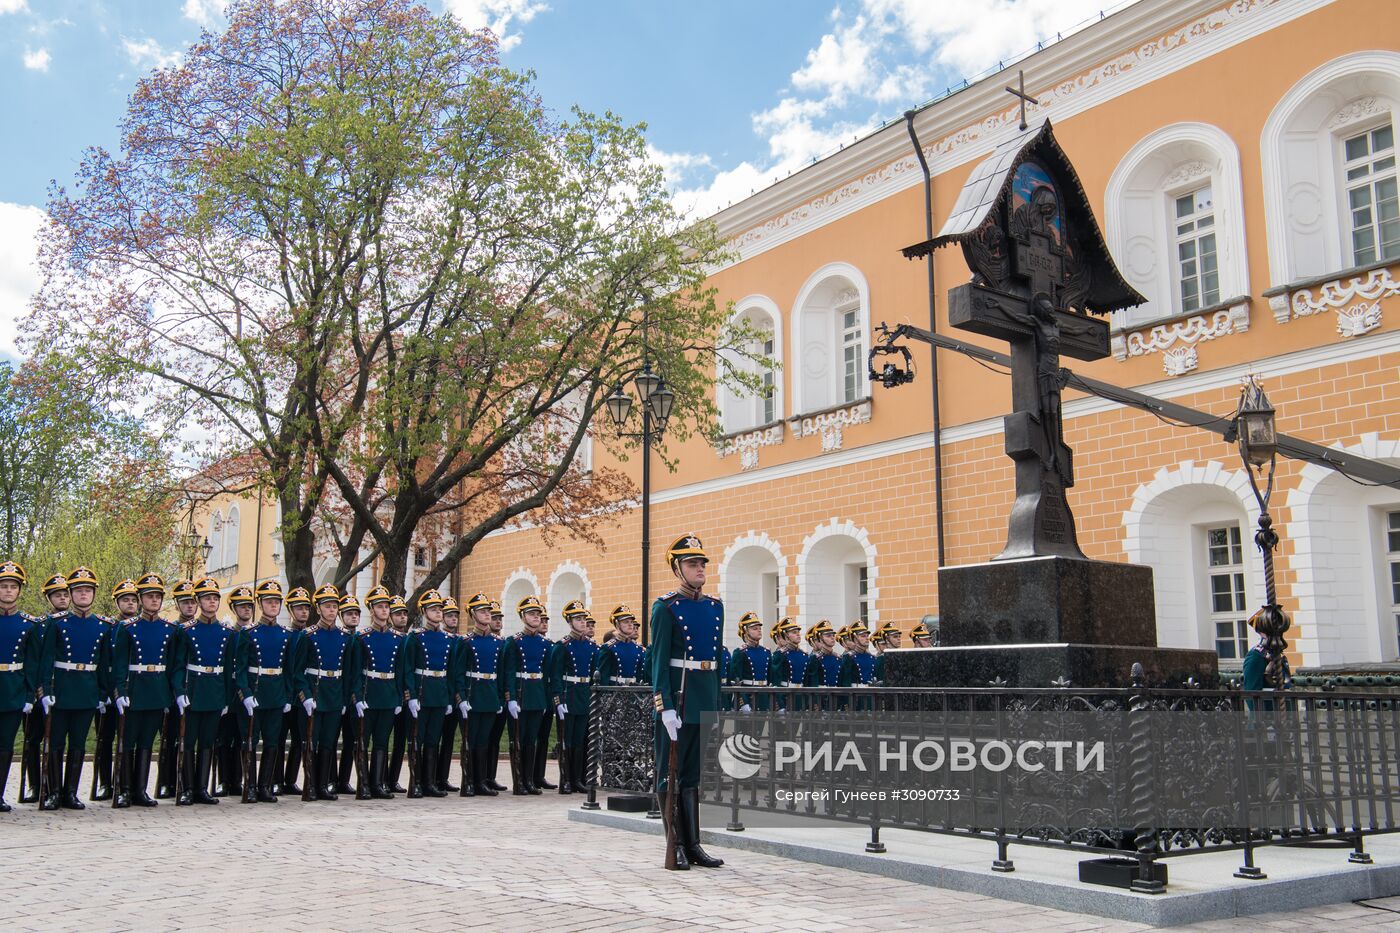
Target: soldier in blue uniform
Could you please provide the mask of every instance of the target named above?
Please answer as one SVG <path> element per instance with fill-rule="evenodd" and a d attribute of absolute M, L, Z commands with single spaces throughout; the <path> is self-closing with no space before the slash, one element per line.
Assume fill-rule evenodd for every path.
<path fill-rule="evenodd" d="M 337 625 L 340 607 L 340 594 L 334 585 L 328 584 L 318 587 L 313 596 L 317 625 L 306 630 L 296 644 L 293 665 L 293 686 L 295 702 L 302 708 L 309 737 L 302 742 L 306 761 L 306 779 L 310 782 L 317 800 L 336 800 L 335 773 L 335 750 L 344 708 L 358 702 L 358 697 L 348 694 L 345 685 L 354 679 L 355 671 L 346 668 L 347 661 L 353 661 L 352 637 Z"/>
<path fill-rule="evenodd" d="M 521 632 L 506 639 L 500 662 L 502 694 L 510 720 L 508 724 L 512 734 L 512 746 L 518 753 L 512 791 L 514 795 L 537 794 L 542 792 L 533 782 L 536 755 L 545 753 L 537 747 L 541 718 L 545 715 L 547 703 L 544 668 L 550 645 L 539 632 L 544 620 L 544 609 L 536 597 L 530 596 L 519 601 L 517 608 L 523 627 Z"/>
<path fill-rule="evenodd" d="M 456 679 L 450 687 L 453 698 L 452 707 L 444 718 L 437 762 L 436 785 L 447 793 L 460 793 L 462 788 L 450 782 L 451 767 L 454 761 L 455 739 L 466 716 L 460 711 L 460 704 L 465 703 L 464 661 L 462 654 L 467 642 L 460 635 L 460 607 L 453 597 L 444 597 L 442 609 L 442 629 L 448 637 L 454 662 L 450 665 Z M 467 782 L 464 774 L 463 783 Z"/>
<path fill-rule="evenodd" d="M 51 809 L 39 797 L 42 742 L 51 702 L 42 699 L 26 717 L 22 762 L 25 787 L 19 799 L 21 803 L 39 802 L 41 809 Z M 42 647 L 51 624 L 67 614 L 70 597 L 66 579 L 62 574 L 55 574 L 46 579 L 40 590 L 50 605 L 50 611 L 43 617 L 34 619 L 36 630 L 35 636 Z"/>
<path fill-rule="evenodd" d="M 671 821 L 676 845 L 675 859 L 677 868 L 688 868 L 691 864 L 716 868 L 724 862 L 707 854 L 699 843 L 699 789 L 702 766 L 701 754 L 721 698 L 721 655 L 724 613 L 721 601 L 703 594 L 708 560 L 698 537 L 690 533 L 675 540 L 666 555 L 679 587 L 658 599 L 652 607 L 651 630 L 653 638 L 650 677 L 654 693 L 655 721 L 655 767 L 658 796 L 664 800 L 669 779 L 669 760 L 672 743 L 678 745 L 678 784 L 679 812 L 664 813 L 662 818 Z"/>
<path fill-rule="evenodd" d="M 399 782 L 404 758 L 407 738 L 410 729 L 416 729 L 416 718 L 412 716 L 406 706 L 401 704 L 396 714 L 393 726 L 392 748 L 388 774 L 390 787 L 395 793 L 405 793 L 406 789 Z M 410 633 L 408 605 L 401 595 L 392 595 L 390 603 L 390 629 L 400 638 L 406 640 Z"/>
<path fill-rule="evenodd" d="M 586 791 L 585 769 L 587 758 L 588 724 L 591 678 L 597 661 L 598 647 L 589 633 L 591 617 L 580 604 L 572 615 L 565 606 L 565 615 L 570 631 L 555 647 L 549 658 L 549 688 L 554 715 L 559 717 L 560 754 L 559 759 L 560 780 L 558 787 L 560 795 Z"/>
<path fill-rule="evenodd" d="M 301 795 L 302 789 L 298 784 L 298 775 L 303 769 L 303 742 L 305 719 L 298 712 L 290 715 L 284 715 L 280 733 L 275 746 L 275 772 L 278 776 L 277 794 L 282 796 Z M 290 620 L 291 637 L 289 647 L 290 656 L 296 658 L 299 641 L 307 630 L 316 623 L 311 619 L 313 610 L 311 594 L 305 587 L 297 586 L 287 592 L 285 604 Z"/>
<path fill-rule="evenodd" d="M 209 781 L 220 721 L 230 704 L 237 634 L 216 617 L 221 592 L 217 580 L 206 577 L 193 584 L 191 588 L 197 607 L 197 614 L 185 631 L 183 668 L 185 680 L 182 691 L 189 697 L 190 705 L 185 711 L 184 762 L 183 786 L 177 798 L 177 806 L 215 805 L 220 802 L 209 793 Z"/>
<path fill-rule="evenodd" d="M 860 686 L 870 686 L 874 678 L 876 657 L 869 652 L 870 631 L 862 620 L 857 620 L 848 627 L 851 647 L 842 658 L 842 665 L 837 685 L 843 687 Z"/>
<path fill-rule="evenodd" d="M 912 647 L 918 648 L 933 647 L 933 634 L 924 623 L 920 622 L 911 632 L 911 637 Z"/>
<path fill-rule="evenodd" d="M 480 796 L 496 796 L 499 791 L 490 784 L 491 762 L 497 757 L 498 735 L 495 746 L 491 744 L 493 729 L 502 711 L 502 703 L 497 681 L 500 656 L 505 641 L 493 631 L 492 617 L 493 603 L 484 593 L 476 593 L 467 603 L 473 630 L 467 639 L 467 650 L 463 655 L 464 662 L 465 698 L 469 704 L 467 719 L 467 738 L 471 771 L 471 784 L 474 794 Z M 463 791 L 469 780 L 463 775 Z"/>
<path fill-rule="evenodd" d="M 293 658 L 290 632 L 277 623 L 284 598 L 281 587 L 276 580 L 265 580 L 254 590 L 259 616 L 257 623 L 240 632 L 234 669 L 234 709 L 238 716 L 240 747 L 252 742 L 246 753 L 250 765 L 244 779 L 255 788 L 244 787 L 243 802 L 278 803 L 275 743 L 280 733 L 284 714 L 290 711 Z M 258 760 L 257 751 L 261 742 L 263 756 Z"/>
<path fill-rule="evenodd" d="M 835 654 L 836 634 L 827 620 L 821 620 L 808 630 L 807 639 L 813 650 L 809 657 L 804 676 L 803 687 L 838 687 L 842 666 L 842 658 Z"/>
<path fill-rule="evenodd" d="M 549 739 L 552 724 L 556 721 L 557 713 L 549 703 L 539 721 L 539 730 L 535 744 L 537 752 L 534 758 L 534 769 L 529 781 L 536 789 L 557 789 L 557 785 L 548 782 L 546 775 L 547 762 L 550 755 Z M 545 611 L 538 633 L 547 644 L 544 668 L 546 675 L 545 688 L 548 693 L 548 673 L 550 666 L 550 659 L 559 642 L 549 636 L 550 617 Z M 586 618 L 586 611 L 581 602 L 575 600 L 565 606 L 566 619 L 570 605 L 575 607 L 574 611 L 582 613 Z"/>
<path fill-rule="evenodd" d="M 240 700 L 231 694 L 229 708 L 221 715 L 216 740 L 217 753 L 214 764 L 217 773 L 212 793 L 214 797 L 242 796 L 244 731 L 240 731 L 240 721 L 246 722 L 242 717 Z M 236 669 L 238 646 L 243 632 L 253 625 L 255 596 L 251 587 L 241 586 L 231 590 L 226 599 L 234 615 L 232 621 L 225 624 L 233 636 L 231 648 L 236 654 L 228 672 L 232 678 Z"/>
<path fill-rule="evenodd" d="M 733 686 L 766 687 L 768 683 L 768 672 L 772 656 L 770 650 L 761 644 L 763 634 L 761 620 L 755 612 L 746 612 L 741 617 L 736 630 L 743 643 L 731 655 L 728 667 L 728 685 Z M 743 693 L 739 696 L 741 712 L 750 712 L 756 707 L 761 710 L 767 710 L 767 695 Z"/>
<path fill-rule="evenodd" d="M 189 706 L 189 697 L 182 692 L 185 683 L 183 633 L 177 625 L 159 616 L 166 592 L 164 582 L 157 573 L 145 573 L 135 582 L 142 613 L 137 619 L 117 629 L 113 637 L 113 664 L 115 700 L 119 715 L 125 716 L 123 740 L 126 750 L 125 761 L 116 764 L 124 769 L 124 791 L 113 803 L 114 807 L 135 806 L 152 807 L 158 804 L 147 792 L 153 746 L 166 708 L 175 705 L 181 714 Z"/>
<path fill-rule="evenodd" d="M 168 799 L 176 796 L 176 782 L 175 773 L 179 740 L 179 711 L 172 707 L 166 710 L 163 717 L 160 735 L 160 751 L 157 764 L 156 799 Z M 170 595 L 176 605 L 177 617 L 174 624 L 186 631 L 193 622 L 197 609 L 193 581 L 183 579 L 176 582 L 170 589 Z"/>
<path fill-rule="evenodd" d="M 359 666 L 363 662 L 360 638 L 361 605 L 353 594 L 343 594 L 339 604 L 340 628 L 350 639 L 346 669 L 355 671 L 353 680 L 347 678 L 345 690 L 359 698 L 355 704 L 347 703 L 342 713 L 340 737 L 340 758 L 335 781 L 337 794 L 354 794 L 357 799 L 371 799 L 368 774 L 360 775 L 356 787 L 350 784 L 351 771 L 355 766 L 364 710 L 360 708 L 364 701 Z"/>
<path fill-rule="evenodd" d="M 634 612 L 624 604 L 614 608 L 610 615 L 614 637 L 603 645 L 599 652 L 594 673 L 594 682 L 600 686 L 630 686 L 647 682 L 648 674 L 645 664 L 646 651 L 638 644 L 639 624 Z"/>
<path fill-rule="evenodd" d="M 506 730 L 506 723 L 511 719 L 505 705 L 506 701 L 504 696 L 503 679 L 499 674 L 498 665 L 497 689 L 500 708 L 493 724 L 490 739 L 490 752 L 488 756 L 489 774 L 487 784 L 499 793 L 508 789 L 497 780 L 500 759 L 499 750 L 502 737 Z M 491 600 L 491 632 L 498 637 L 502 637 L 504 613 L 499 601 Z"/>
<path fill-rule="evenodd" d="M 776 687 L 803 687 L 808 655 L 801 646 L 803 635 L 801 627 L 789 617 L 784 617 L 772 627 L 771 634 L 775 647 L 770 660 L 768 683 Z"/>
<path fill-rule="evenodd" d="M 437 763 L 444 720 L 453 703 L 453 686 L 458 678 L 451 665 L 453 660 L 452 644 L 447 634 L 441 630 L 443 597 L 436 589 L 429 589 L 418 598 L 421 629 L 407 636 L 405 674 L 410 714 L 415 718 L 420 759 L 416 762 L 418 786 L 410 786 L 408 797 L 444 797 L 447 793 L 437 785 Z"/>
<path fill-rule="evenodd" d="M 360 695 L 365 706 L 364 732 L 370 769 L 369 784 L 370 796 L 379 799 L 392 799 L 394 795 L 387 782 L 388 743 L 395 716 L 405 703 L 404 654 L 405 640 L 391 630 L 389 609 L 392 596 L 386 587 L 378 585 L 367 591 L 366 602 L 370 617 L 370 628 L 359 636 Z"/>
<path fill-rule="evenodd" d="M 872 682 L 879 684 L 884 682 L 885 654 L 891 650 L 898 650 L 902 644 L 903 633 L 897 626 L 891 623 L 884 623 L 876 632 L 872 639 L 872 643 L 878 643 L 881 649 L 876 658 Z"/>
<path fill-rule="evenodd" d="M 49 780 L 50 800 L 40 802 L 43 809 L 86 809 L 77 794 L 88 735 L 94 716 L 108 693 L 107 673 L 110 668 L 108 628 L 92 611 L 97 585 L 96 575 L 88 567 L 78 567 L 66 578 L 72 609 L 48 626 L 44 639 L 40 677 L 44 698 L 51 705 L 50 775 Z"/>
<path fill-rule="evenodd" d="M 34 619 L 17 608 L 21 590 L 27 579 L 24 568 L 15 561 L 5 561 L 0 567 L 0 813 L 9 813 L 12 807 L 4 801 L 4 793 L 14 756 L 14 744 L 22 719 L 37 707 L 39 696 L 42 646 Z"/>
<path fill-rule="evenodd" d="M 118 627 L 134 619 L 138 612 L 138 606 L 135 581 L 127 577 L 115 584 L 111 594 L 117 611 L 116 619 L 102 620 L 107 629 L 106 636 L 109 649 L 103 662 L 104 666 L 102 680 L 107 691 L 103 708 L 99 713 L 96 743 L 94 751 L 94 785 L 91 800 L 96 801 L 111 800 L 114 769 L 114 750 L 118 718 L 111 692 L 115 679 L 110 648 Z"/>

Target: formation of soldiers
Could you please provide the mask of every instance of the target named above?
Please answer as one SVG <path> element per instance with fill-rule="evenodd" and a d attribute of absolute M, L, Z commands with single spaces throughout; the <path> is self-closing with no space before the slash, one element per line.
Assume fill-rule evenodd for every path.
<path fill-rule="evenodd" d="M 481 592 L 462 605 L 432 589 L 418 598 L 415 626 L 404 598 L 376 585 L 359 601 L 329 585 L 286 592 L 273 580 L 223 594 L 215 579 L 181 580 L 169 589 L 155 572 L 118 582 L 110 591 L 118 614 L 110 619 L 92 611 L 100 582 L 86 566 L 46 579 L 41 590 L 53 611 L 39 619 L 16 611 L 27 573 L 12 560 L 0 565 L 0 813 L 11 809 L 4 801 L 17 733 L 24 726 L 20 801 L 48 810 L 85 808 L 79 784 L 89 735 L 96 732 L 88 799 L 121 808 L 174 799 L 177 805 L 214 805 L 223 797 L 274 804 L 281 794 L 319 800 L 413 797 L 523 795 L 586 790 L 589 701 L 592 686 L 658 685 L 667 675 L 668 658 L 652 656 L 677 594 L 665 594 L 653 608 L 653 646 L 639 645 L 639 618 L 624 604 L 611 610 L 611 630 L 600 647 L 595 641 L 596 620 L 579 600 L 564 606 L 565 637 L 550 640 L 546 610 L 533 595 L 516 605 L 522 631 L 503 639 L 504 611 Z M 890 625 L 871 633 L 861 621 L 836 632 L 823 620 L 806 631 L 786 617 L 771 627 L 766 648 L 758 615 L 745 612 L 737 625 L 742 644 L 730 654 L 716 630 L 710 666 L 718 686 L 855 686 L 880 682 L 883 650 L 901 647 L 902 632 Z M 510 787 L 496 781 L 502 733 L 509 734 Z M 545 779 L 551 728 L 558 740 L 559 784 Z M 916 647 L 932 643 L 922 625 L 911 634 Z M 175 600 L 176 620 L 161 617 L 168 596 Z M 461 785 L 450 783 L 452 763 L 459 757 Z M 219 616 L 225 600 L 233 619 Z"/>

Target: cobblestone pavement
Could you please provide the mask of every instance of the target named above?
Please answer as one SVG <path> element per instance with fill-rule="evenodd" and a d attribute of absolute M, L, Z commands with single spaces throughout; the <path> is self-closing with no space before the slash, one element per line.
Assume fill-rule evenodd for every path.
<path fill-rule="evenodd" d="M 0 859 L 8 883 L 0 907 L 0 930 L 22 930 L 424 930 L 640 930 L 690 927 L 744 931 L 900 929 L 973 930 L 1126 930 L 1139 928 L 1098 918 L 949 891 L 751 853 L 719 849 L 728 864 L 718 871 L 664 872 L 657 838 L 569 822 L 565 812 L 582 798 L 548 793 L 540 797 L 459 798 L 304 804 L 298 799 L 252 806 L 228 800 L 215 807 L 113 810 L 96 804 L 84 812 L 39 813 L 30 805 L 0 817 Z M 1386 901 L 1373 907 L 1347 903 L 1248 920 L 1257 931 L 1400 926 L 1400 906 Z M 1201 925 L 1192 929 L 1233 930 L 1241 925 L 1236 921 Z"/>

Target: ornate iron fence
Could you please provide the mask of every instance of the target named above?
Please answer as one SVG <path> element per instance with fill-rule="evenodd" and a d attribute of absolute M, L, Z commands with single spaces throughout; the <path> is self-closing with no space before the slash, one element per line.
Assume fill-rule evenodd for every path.
<path fill-rule="evenodd" d="M 1110 763 L 1118 784 L 1104 784 L 1090 805 L 1082 775 L 1057 787 L 1038 775 L 1037 793 L 1024 795 L 1017 774 L 982 775 L 959 801 L 930 797 L 873 803 L 861 794 L 881 785 L 879 772 L 821 777 L 826 797 L 803 801 L 791 792 L 811 785 L 811 774 L 765 768 L 739 781 L 706 755 L 701 801 L 730 809 L 729 830 L 743 830 L 742 815 L 773 814 L 867 825 L 871 834 L 867 851 L 884 852 L 878 833 L 886 827 L 985 839 L 997 846 L 995 870 L 1014 871 L 1009 845 L 1053 846 L 1135 858 L 1139 864 L 1137 890 L 1160 891 L 1153 862 L 1195 853 L 1242 850 L 1241 878 L 1265 877 L 1255 864 L 1255 849 L 1273 844 L 1346 847 L 1352 862 L 1369 863 L 1364 836 L 1395 831 L 1400 814 L 1400 702 L 1391 693 L 1318 690 L 1250 693 L 1231 689 L 1080 689 L 1066 686 L 1041 689 L 975 688 L 725 689 L 728 710 L 720 715 L 720 730 L 764 737 L 908 731 L 945 740 L 974 720 L 981 739 L 1009 738 L 1029 716 L 1061 716 L 1065 723 L 1093 721 L 1119 729 L 1127 737 L 1118 760 Z M 590 788 L 647 793 L 654 791 L 654 710 L 646 687 L 610 687 L 592 691 Z M 1210 718 L 1210 735 L 1153 730 L 1153 715 L 1184 712 Z M 1204 783 L 1226 796 L 1211 807 L 1178 807 L 1184 790 Z"/>

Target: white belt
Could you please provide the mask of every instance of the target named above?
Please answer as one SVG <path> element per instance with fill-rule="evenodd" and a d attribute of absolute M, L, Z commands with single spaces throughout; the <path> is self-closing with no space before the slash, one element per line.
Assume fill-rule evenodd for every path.
<path fill-rule="evenodd" d="M 416 669 L 416 674 L 419 676 L 434 678 L 445 678 L 446 675 L 446 671 L 442 671 L 423 669 Z"/>
<path fill-rule="evenodd" d="M 12 663 L 0 664 L 0 672 L 16 672 L 24 669 L 24 665 L 21 661 L 16 663 Z"/>
<path fill-rule="evenodd" d="M 588 683 L 590 678 L 580 676 L 564 675 L 563 679 L 565 682 L 578 684 L 581 683 Z"/>
<path fill-rule="evenodd" d="M 250 673 L 262 676 L 277 676 L 282 674 L 282 670 L 280 667 L 274 668 L 269 668 L 253 667 L 249 669 Z"/>
<path fill-rule="evenodd" d="M 82 663 L 78 662 L 56 661 L 55 667 L 62 670 L 83 672 L 96 670 L 98 666 L 94 663 Z"/>
<path fill-rule="evenodd" d="M 768 686 L 767 681 L 753 680 L 740 680 L 733 683 L 737 685 L 760 687 Z"/>
<path fill-rule="evenodd" d="M 492 680 L 496 679 L 497 674 L 493 673 L 473 672 L 467 672 L 467 676 L 473 679 L 484 680 Z"/>
<path fill-rule="evenodd" d="M 637 683 L 637 677 L 617 677 L 612 679 L 618 684 L 629 685 Z"/>
<path fill-rule="evenodd" d="M 150 664 L 146 665 L 129 665 L 129 671 L 137 673 L 151 673 L 164 672 L 166 668 L 164 664 Z"/>
<path fill-rule="evenodd" d="M 193 673 L 199 674 L 216 675 L 224 673 L 224 666 L 210 666 L 188 665 L 187 670 Z"/>
<path fill-rule="evenodd" d="M 319 678 L 340 679 L 342 671 L 336 670 L 308 669 L 306 672 L 307 675 L 314 676 Z"/>
<path fill-rule="evenodd" d="M 520 672 L 517 676 L 523 679 L 527 679 L 536 680 L 543 679 L 543 673 Z"/>
<path fill-rule="evenodd" d="M 392 680 L 396 676 L 393 672 L 383 673 L 371 670 L 363 672 L 367 678 L 381 680 Z"/>
<path fill-rule="evenodd" d="M 669 661 L 671 667 L 706 671 L 719 669 L 719 661 L 703 661 L 687 659 L 676 659 L 674 658 Z"/>

